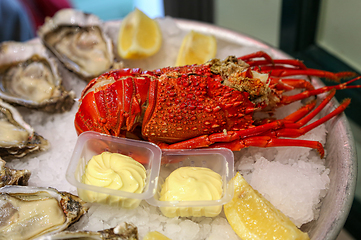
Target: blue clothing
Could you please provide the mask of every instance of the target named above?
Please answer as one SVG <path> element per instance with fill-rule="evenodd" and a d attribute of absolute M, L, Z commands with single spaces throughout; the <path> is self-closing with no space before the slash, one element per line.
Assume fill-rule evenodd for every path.
<path fill-rule="evenodd" d="M 17 41 L 25 41 L 35 37 L 35 33 L 33 25 L 31 20 L 29 16 L 21 2 L 17 0 L 0 0 L 0 42 L 12 40 Z"/>

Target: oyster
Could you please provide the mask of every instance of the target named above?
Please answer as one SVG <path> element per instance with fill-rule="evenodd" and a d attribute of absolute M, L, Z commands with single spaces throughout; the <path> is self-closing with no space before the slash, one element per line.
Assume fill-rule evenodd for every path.
<path fill-rule="evenodd" d="M 114 62 L 113 45 L 112 41 L 105 33 L 102 27 L 102 21 L 96 16 L 92 14 L 87 14 L 81 11 L 73 9 L 62 9 L 55 14 L 52 18 L 46 18 L 45 23 L 38 29 L 38 34 L 45 44 L 59 59 L 68 69 L 76 73 L 84 79 L 89 80 L 109 70 L 112 66 Z"/>
<path fill-rule="evenodd" d="M 6 162 L 0 158 L 0 187 L 2 187 L 6 185 L 19 185 L 26 186 L 30 177 L 31 173 L 29 170 L 19 170 L 11 169 L 7 167 L 5 167 Z"/>
<path fill-rule="evenodd" d="M 53 188 L 48 188 L 21 186 L 6 186 L 0 189 L 0 216 L 0 239 L 32 239 L 51 232 L 58 232 L 64 230 L 71 224 L 77 221 L 87 210 L 86 204 L 78 197 L 69 193 L 63 192 L 59 192 Z"/>
<path fill-rule="evenodd" d="M 0 46 L 0 98 L 10 103 L 41 110 L 49 112 L 63 112 L 69 110 L 74 103 L 75 92 L 68 92 L 63 88 L 61 78 L 58 71 L 58 67 L 56 61 L 47 54 L 45 46 L 44 47 L 39 39 L 35 39 L 24 43 L 11 41 L 3 42 Z"/>
<path fill-rule="evenodd" d="M 130 223 L 125 222 L 118 225 L 114 228 L 104 230 L 96 232 L 92 231 L 66 231 L 60 232 L 53 234 L 45 235 L 37 239 L 39 240 L 56 240 L 75 239 L 79 240 L 83 239 L 87 239 L 110 240 L 138 240 L 138 232 L 137 227 Z"/>
<path fill-rule="evenodd" d="M 0 100 L 0 157 L 7 157 L 11 156 L 16 157 L 22 157 L 32 152 L 48 150 L 49 146 L 48 141 L 41 136 L 36 133 L 32 127 L 25 122 L 19 112 L 12 106 Z"/>

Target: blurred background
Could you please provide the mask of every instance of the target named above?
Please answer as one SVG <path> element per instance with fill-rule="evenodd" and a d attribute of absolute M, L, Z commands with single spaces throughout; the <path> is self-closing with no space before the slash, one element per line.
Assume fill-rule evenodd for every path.
<path fill-rule="evenodd" d="M 361 1 L 356 0 L 251 0 L 144 0 L 8 0 L 0 0 L 0 41 L 12 40 L 23 41 L 36 37 L 36 29 L 42 25 L 46 16 L 52 16 L 58 9 L 71 7 L 95 14 L 105 21 L 123 18 L 136 7 L 152 18 L 169 16 L 206 22 L 236 31 L 250 36 L 282 50 L 292 56 L 303 60 L 307 66 L 331 71 L 354 71 L 361 74 L 361 48 L 359 44 L 361 40 Z M 348 218 L 338 240 L 345 239 L 361 239 L 361 192 L 361 90 L 357 89 L 338 91 L 335 97 L 339 100 L 349 97 L 353 99 L 349 108 L 345 111 L 350 123 L 356 144 L 356 149 L 359 153 L 358 162 L 359 168 L 355 199 Z"/>

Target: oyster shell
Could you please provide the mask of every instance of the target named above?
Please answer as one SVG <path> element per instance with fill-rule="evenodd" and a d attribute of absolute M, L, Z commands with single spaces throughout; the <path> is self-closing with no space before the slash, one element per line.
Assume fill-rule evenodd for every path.
<path fill-rule="evenodd" d="M 12 106 L 0 100 L 0 157 L 4 157 L 3 158 L 11 156 L 20 158 L 30 153 L 38 151 L 44 151 L 48 149 L 50 145 L 46 139 L 36 133 L 32 127 L 25 122 L 19 112 Z"/>
<path fill-rule="evenodd" d="M 76 239 L 80 239 L 78 240 L 84 239 L 111 240 L 109 239 L 118 240 L 138 240 L 138 232 L 137 227 L 130 223 L 123 222 L 125 223 L 118 224 L 115 228 L 112 228 L 95 232 L 96 231 L 65 231 L 53 234 L 45 235 L 36 240 L 55 240 Z"/>
<path fill-rule="evenodd" d="M 62 9 L 55 14 L 52 18 L 46 18 L 45 23 L 38 29 L 38 34 L 45 44 L 59 59 L 68 69 L 76 73 L 85 80 L 89 80 L 109 70 L 112 66 L 114 62 L 113 45 L 111 40 L 105 33 L 102 26 L 102 21 L 96 16 L 92 14 L 88 14 L 78 10 L 72 9 Z"/>
<path fill-rule="evenodd" d="M 0 189 L 0 216 L 0 239 L 32 239 L 51 232 L 58 232 L 64 230 L 71 224 L 77 221 L 87 210 L 86 204 L 78 197 L 69 193 L 63 192 L 59 192 L 53 188 L 48 188 L 21 186 L 5 186 Z"/>
<path fill-rule="evenodd" d="M 11 169 L 7 167 L 5 167 L 6 162 L 0 158 L 0 187 L 2 187 L 6 185 L 19 185 L 26 186 L 30 177 L 31 173 L 29 170 L 21 170 Z"/>
<path fill-rule="evenodd" d="M 0 98 L 10 103 L 24 106 L 29 108 L 33 108 L 49 112 L 63 112 L 69 110 L 74 103 L 75 92 L 68 92 L 63 88 L 61 78 L 58 71 L 58 67 L 56 61 L 47 54 L 45 46 L 41 43 L 40 39 L 23 42 L 17 42 L 11 41 L 3 42 L 0 46 Z"/>

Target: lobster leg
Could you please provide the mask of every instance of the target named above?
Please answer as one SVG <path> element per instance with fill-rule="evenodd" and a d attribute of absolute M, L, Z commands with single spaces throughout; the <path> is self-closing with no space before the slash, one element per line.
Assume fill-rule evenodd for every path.
<path fill-rule="evenodd" d="M 334 89 L 339 90 L 344 89 L 361 88 L 361 85 L 348 85 L 350 84 L 360 79 L 361 79 L 361 76 L 358 77 L 350 80 L 344 83 L 332 86 L 326 86 L 318 89 L 312 90 L 307 90 L 301 93 L 291 96 L 282 96 L 281 100 L 280 105 L 287 104 L 300 100 L 308 98 L 308 97 L 317 95 L 329 91 L 334 88 Z"/>
<path fill-rule="evenodd" d="M 219 148 L 227 148 L 233 151 L 238 151 L 244 148 L 251 147 L 280 147 L 290 146 L 297 147 L 306 147 L 310 148 L 315 149 L 319 152 L 321 158 L 325 157 L 324 156 L 324 149 L 321 143 L 314 141 L 294 139 L 279 139 L 274 137 L 266 136 L 255 136 L 237 140 L 229 142 L 219 143 L 212 143 L 207 135 L 206 135 L 182 142 L 169 145 L 162 143 L 159 144 L 159 147 L 163 149 L 188 149 L 204 147 Z"/>
<path fill-rule="evenodd" d="M 262 72 L 266 73 L 270 73 L 270 76 L 277 77 L 283 77 L 299 75 L 315 76 L 317 77 L 326 78 L 338 81 L 342 78 L 350 77 L 354 77 L 356 74 L 352 72 L 346 72 L 334 73 L 327 71 L 307 68 L 302 61 L 293 59 L 274 59 L 266 53 L 262 51 L 257 52 L 253 53 L 237 58 L 244 61 L 252 67 L 257 66 Z M 252 60 L 256 58 L 264 58 L 264 60 Z M 294 66 L 292 68 L 283 66 L 288 65 Z"/>
<path fill-rule="evenodd" d="M 301 107 L 301 108 L 294 112 L 289 115 L 283 119 L 286 122 L 291 122 L 293 123 L 299 120 L 308 114 L 314 108 L 316 104 L 316 100 L 314 100 L 309 103 Z"/>
<path fill-rule="evenodd" d="M 289 124 L 286 122 L 285 125 L 286 128 L 298 128 L 303 126 L 309 122 L 312 119 L 330 102 L 334 95 L 335 95 L 336 91 L 335 89 L 332 89 L 328 95 L 326 97 L 315 110 L 314 110 L 309 114 L 307 116 L 305 115 L 307 114 L 303 115 L 307 117 L 304 117 L 300 116 L 300 114 L 297 115 L 301 118 L 296 119 L 296 116 L 293 116 L 299 112 L 300 111 L 296 111 L 296 112 L 291 114 L 285 118 L 283 119 L 286 120 L 284 121 L 296 122 L 292 124 L 292 123 Z M 311 101 L 315 104 L 316 101 Z M 308 104 L 303 107 L 310 105 Z"/>
<path fill-rule="evenodd" d="M 283 119 L 274 121 L 261 125 L 252 128 L 236 131 L 230 131 L 226 133 L 215 133 L 209 136 L 210 141 L 214 143 L 217 142 L 230 142 L 238 139 L 242 139 L 247 137 L 263 135 L 269 132 L 274 132 L 279 129 L 280 132 L 285 128 L 287 128 L 286 133 L 288 129 L 297 129 L 303 126 L 307 123 L 319 113 L 326 105 L 332 98 L 335 94 L 336 90 L 334 88 L 328 95 L 321 103 L 318 107 L 311 112 L 311 110 L 315 107 L 316 101 L 312 101 L 311 103 L 307 104 L 288 116 Z M 337 108 L 337 112 L 336 110 L 319 120 L 319 125 L 336 115 L 342 112 L 347 106 L 350 102 L 345 102 Z M 308 127 L 309 132 L 312 128 Z M 307 130 L 305 128 L 303 131 Z M 313 128 L 318 127 L 314 126 Z M 292 135 L 289 137 L 293 137 Z"/>
<path fill-rule="evenodd" d="M 275 131 L 273 135 L 277 137 L 294 137 L 292 138 L 298 137 L 317 127 L 331 118 L 339 114 L 344 111 L 349 104 L 350 103 L 350 99 L 345 99 L 335 110 L 328 114 L 324 117 L 304 127 L 298 129 L 296 128 L 286 128 L 278 130 Z"/>
<path fill-rule="evenodd" d="M 316 100 L 313 100 L 296 111 L 292 113 L 288 116 L 283 119 L 283 120 L 286 124 L 287 122 L 294 123 L 307 115 L 314 108 L 316 104 Z M 268 118 L 264 119 L 263 119 L 255 121 L 255 125 L 258 126 L 266 124 L 274 121 L 274 118 L 273 120 Z"/>
<path fill-rule="evenodd" d="M 314 86 L 310 83 L 310 81 L 303 79 L 286 79 L 270 78 L 270 84 L 274 89 L 281 90 L 290 91 L 290 90 L 306 88 L 304 89 L 308 90 L 314 90 Z"/>
<path fill-rule="evenodd" d="M 259 52 L 256 52 L 237 58 L 248 63 L 248 65 L 250 61 L 251 63 L 251 59 L 256 58 L 264 58 L 266 61 L 266 63 L 270 63 L 273 64 L 274 62 L 273 58 L 266 53 L 267 52 L 261 51 L 257 51 Z"/>
<path fill-rule="evenodd" d="M 246 61 L 246 63 L 250 65 L 252 67 L 256 66 L 261 68 L 262 69 L 265 67 L 269 68 L 268 67 L 273 69 L 278 67 L 282 67 L 285 65 L 289 65 L 294 67 L 294 69 L 307 69 L 307 68 L 303 63 L 302 61 L 293 59 L 273 59 L 272 63 L 268 60 L 262 60 L 250 61 Z M 268 66 L 271 64 L 273 66 Z"/>
<path fill-rule="evenodd" d="M 307 68 L 303 63 L 302 61 L 293 59 L 274 59 L 264 51 L 259 51 L 254 53 L 253 53 L 237 58 L 239 59 L 243 61 L 244 61 L 251 66 L 263 66 L 270 65 L 274 66 L 279 64 L 284 65 L 289 65 L 302 69 L 307 69 Z M 264 60 L 251 60 L 255 58 L 264 58 Z"/>
<path fill-rule="evenodd" d="M 284 147 L 288 146 L 299 147 L 308 147 L 317 150 L 322 158 L 324 157 L 324 149 L 321 143 L 314 141 L 294 139 L 280 139 L 277 137 L 291 137 L 293 138 L 298 137 L 317 127 L 331 118 L 343 112 L 350 102 L 347 98 L 342 104 L 333 111 L 324 117 L 300 129 L 296 128 L 286 128 L 277 130 L 272 132 L 272 136 L 257 136 L 249 137 L 242 139 L 236 140 L 229 142 L 218 142 L 211 145 L 210 147 L 215 148 L 224 147 L 232 150 L 233 151 L 238 151 L 243 148 L 246 148 L 251 146 L 258 147 Z M 332 98 L 335 91 L 333 91 L 310 115 L 312 117 L 306 116 L 307 120 L 305 122 L 303 119 L 299 121 L 293 125 L 289 125 L 285 122 L 285 126 L 292 127 L 297 127 L 304 124 L 320 111 Z M 285 119 L 289 119 L 293 117 L 288 117 Z"/>
<path fill-rule="evenodd" d="M 180 142 L 172 144 L 160 143 L 155 143 L 162 149 L 192 149 L 199 148 L 208 147 L 213 144 L 213 142 L 209 140 L 209 136 L 207 135 L 203 135 L 201 136 L 187 140 Z"/>
<path fill-rule="evenodd" d="M 261 72 L 265 73 L 269 73 L 271 77 L 284 77 L 300 75 L 314 76 L 317 77 L 330 79 L 338 82 L 340 79 L 350 77 L 354 77 L 356 74 L 353 72 L 344 72 L 334 73 L 322 70 L 307 68 L 309 69 L 296 69 L 283 67 L 278 69 L 276 69 L 272 67 L 267 68 L 263 67 Z"/>
<path fill-rule="evenodd" d="M 309 113 L 315 105 L 314 101 L 304 106 L 295 112 L 283 119 L 274 121 L 269 123 L 252 128 L 238 131 L 230 132 L 226 135 L 223 133 L 217 133 L 210 135 L 209 139 L 213 142 L 229 142 L 247 137 L 261 135 L 270 135 L 265 132 L 273 132 L 270 136 L 279 137 L 298 137 L 315 128 L 328 120 L 344 111 L 349 104 L 351 100 L 347 99 L 339 106 L 333 111 L 322 118 L 309 125 L 300 129 L 300 128 L 306 124 L 318 114 L 330 101 L 335 94 L 336 90 L 334 88 L 320 104 L 319 106 L 310 113 Z M 306 116 L 307 112 L 309 114 Z"/>
<path fill-rule="evenodd" d="M 233 151 L 238 151 L 241 149 L 253 146 L 254 147 L 265 147 L 263 148 L 270 147 L 306 147 L 314 149 L 319 152 L 321 158 L 325 157 L 324 156 L 324 149 L 321 143 L 316 141 L 312 141 L 295 139 L 281 139 L 275 138 L 268 136 L 257 136 L 243 139 L 242 139 L 227 143 L 217 143 L 210 146 L 213 148 L 227 148 Z"/>
<path fill-rule="evenodd" d="M 306 116 L 302 118 L 301 113 L 305 113 L 309 109 L 302 110 L 310 104 L 304 106 L 300 110 L 296 112 L 291 114 L 284 119 L 284 128 L 275 130 L 272 130 L 267 133 L 262 134 L 265 135 L 275 137 L 288 137 L 295 138 L 300 136 L 315 128 L 324 123 L 333 117 L 336 116 L 345 110 L 349 104 L 351 100 L 347 99 L 340 104 L 336 109 L 322 118 L 304 127 L 303 126 L 316 116 L 329 102 L 335 94 L 336 90 L 334 88 L 317 108 L 312 111 L 311 113 Z"/>

